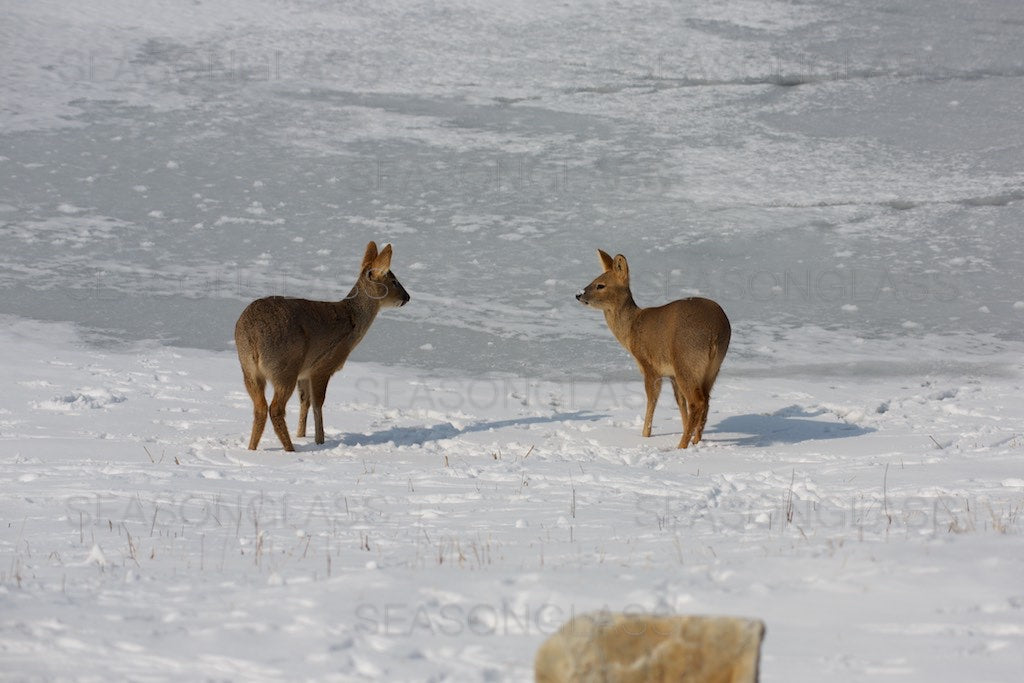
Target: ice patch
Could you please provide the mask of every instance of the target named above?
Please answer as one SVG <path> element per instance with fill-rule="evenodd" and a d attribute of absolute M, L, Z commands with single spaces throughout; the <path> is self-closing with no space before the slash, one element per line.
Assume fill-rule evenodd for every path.
<path fill-rule="evenodd" d="M 269 220 L 221 215 L 214 223 L 215 226 L 230 225 L 281 225 L 285 223 L 284 219 L 280 218 Z"/>

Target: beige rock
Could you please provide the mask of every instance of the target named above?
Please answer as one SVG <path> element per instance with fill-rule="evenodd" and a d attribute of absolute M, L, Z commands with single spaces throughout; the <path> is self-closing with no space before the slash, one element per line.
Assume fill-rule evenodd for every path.
<path fill-rule="evenodd" d="M 765 630 L 764 622 L 731 617 L 691 616 L 667 617 L 596 612 L 574 618 L 542 644 L 535 658 L 535 680 L 539 683 L 757 683 L 760 646 Z"/>

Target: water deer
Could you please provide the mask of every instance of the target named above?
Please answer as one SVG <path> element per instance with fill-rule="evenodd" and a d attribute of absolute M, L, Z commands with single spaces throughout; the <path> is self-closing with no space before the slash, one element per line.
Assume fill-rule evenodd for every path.
<path fill-rule="evenodd" d="M 268 415 L 285 451 L 295 451 L 284 420 L 286 405 L 297 385 L 300 397 L 300 412 L 297 436 L 305 437 L 308 411 L 312 404 L 315 423 L 315 443 L 324 444 L 322 409 L 330 377 L 342 368 L 349 355 L 366 333 L 381 308 L 405 305 L 411 298 L 390 269 L 392 250 L 390 243 L 378 252 L 377 245 L 372 240 L 366 248 L 357 282 L 344 300 L 333 302 L 271 296 L 252 301 L 242 313 L 235 326 L 235 341 L 246 388 L 254 403 L 254 419 L 248 449 L 256 450 L 263 432 Z M 268 408 L 265 389 L 268 378 L 274 388 L 273 398 Z"/>
<path fill-rule="evenodd" d="M 721 307 L 714 301 L 697 297 L 677 300 L 658 307 L 642 308 L 635 303 L 630 289 L 629 268 L 626 258 L 620 254 L 613 257 L 601 250 L 597 250 L 604 272 L 575 296 L 582 303 L 602 310 L 608 325 L 615 337 L 634 357 L 644 378 L 647 402 L 642 436 L 650 437 L 653 416 L 664 376 L 670 378 L 683 423 L 683 434 L 678 446 L 685 449 L 691 443 L 696 444 L 700 441 L 707 418 L 711 391 L 728 348 L 731 336 L 730 322 Z"/>

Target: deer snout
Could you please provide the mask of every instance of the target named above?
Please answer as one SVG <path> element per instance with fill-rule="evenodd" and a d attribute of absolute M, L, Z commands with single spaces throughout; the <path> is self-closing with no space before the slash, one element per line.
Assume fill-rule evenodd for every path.
<path fill-rule="evenodd" d="M 586 303 L 583 298 L 585 293 L 584 290 L 579 290 L 575 296 L 576 300 L 577 300 L 583 303 Z"/>
<path fill-rule="evenodd" d="M 401 300 L 399 304 L 399 307 L 403 306 L 409 302 L 411 298 L 408 293 L 403 293 L 402 299 Z"/>

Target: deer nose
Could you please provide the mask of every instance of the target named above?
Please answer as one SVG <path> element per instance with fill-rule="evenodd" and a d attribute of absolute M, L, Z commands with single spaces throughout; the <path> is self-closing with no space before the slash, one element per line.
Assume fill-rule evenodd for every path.
<path fill-rule="evenodd" d="M 583 291 L 579 291 L 576 295 L 575 297 L 577 301 L 582 301 L 583 293 Z"/>

